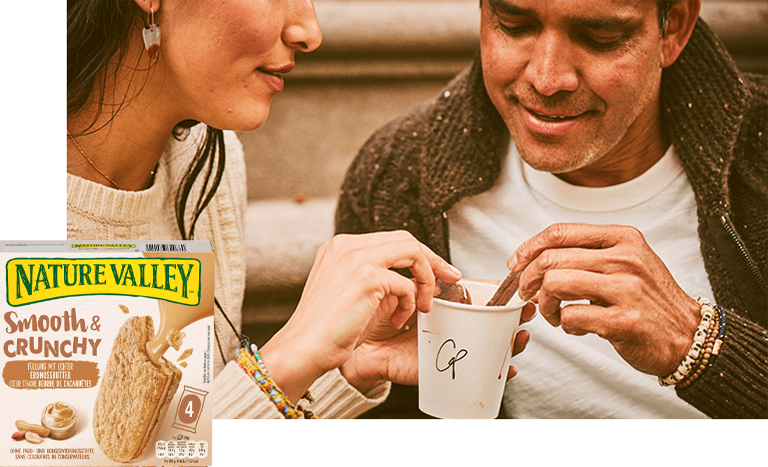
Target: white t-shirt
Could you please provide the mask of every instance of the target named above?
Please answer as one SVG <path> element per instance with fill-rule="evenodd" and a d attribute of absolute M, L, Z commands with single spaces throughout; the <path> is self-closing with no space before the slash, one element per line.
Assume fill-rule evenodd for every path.
<path fill-rule="evenodd" d="M 691 296 L 713 297 L 701 255 L 697 229 L 696 204 L 690 184 L 672 147 L 652 168 L 631 181 L 610 187 L 592 188 L 571 185 L 550 173 L 536 171 L 522 160 L 515 146 L 513 142 L 497 183 L 489 191 L 460 201 L 448 212 L 452 261 L 467 278 L 501 279 L 508 273 L 506 261 L 520 244 L 553 223 L 562 222 L 632 225 L 642 232 L 648 243 L 664 262 L 679 285 Z M 552 326 L 538 315 L 533 321 L 525 325 L 532 337 L 527 349 L 511 361 L 520 372 L 507 384 L 503 406 L 506 416 L 514 418 L 706 418 L 703 414 L 676 396 L 673 388 L 660 386 L 656 377 L 638 372 L 622 359 L 608 341 L 594 335 L 572 336 Z"/>

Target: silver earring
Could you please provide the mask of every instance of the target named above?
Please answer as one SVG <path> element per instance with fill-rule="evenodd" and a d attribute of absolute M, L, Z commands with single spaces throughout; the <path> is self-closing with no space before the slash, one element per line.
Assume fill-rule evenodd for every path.
<path fill-rule="evenodd" d="M 152 6 L 150 6 L 149 24 L 142 30 L 145 47 L 152 64 L 158 59 L 160 46 L 160 25 L 155 24 L 154 13 Z"/>

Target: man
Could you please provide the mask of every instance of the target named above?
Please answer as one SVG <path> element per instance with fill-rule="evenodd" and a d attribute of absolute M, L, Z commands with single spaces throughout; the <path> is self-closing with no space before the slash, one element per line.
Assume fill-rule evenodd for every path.
<path fill-rule="evenodd" d="M 365 145 L 347 174 L 336 216 L 339 232 L 406 229 L 461 269 L 465 277 L 504 278 L 508 268 L 522 272 L 520 296 L 537 301 L 542 318 L 527 325 L 533 337 L 526 351 L 515 360 L 519 375 L 508 384 L 505 400 L 506 415 L 514 417 L 681 417 L 768 417 L 768 335 L 765 330 L 768 301 L 768 136 L 768 79 L 740 74 L 720 42 L 698 16 L 700 1 L 602 0 L 482 0 L 481 5 L 481 46 L 473 66 L 453 80 L 437 99 L 378 131 Z M 695 300 L 701 295 L 724 308 L 725 332 L 717 358 L 701 358 L 695 344 L 706 307 Z M 675 388 L 659 386 L 658 380 L 677 374 L 686 358 L 695 358 L 697 368 L 674 377 Z"/>

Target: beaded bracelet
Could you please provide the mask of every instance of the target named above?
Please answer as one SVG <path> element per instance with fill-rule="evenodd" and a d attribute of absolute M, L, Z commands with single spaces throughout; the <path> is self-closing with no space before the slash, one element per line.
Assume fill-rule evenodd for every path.
<path fill-rule="evenodd" d="M 680 364 L 675 372 L 663 378 L 659 376 L 659 383 L 663 386 L 675 385 L 679 383 L 690 374 L 703 349 L 709 333 L 709 328 L 712 323 L 715 312 L 709 300 L 703 297 L 698 297 L 696 301 L 700 304 L 701 321 L 694 335 L 694 341 L 687 355 Z"/>
<path fill-rule="evenodd" d="M 726 310 L 719 305 L 714 305 L 715 309 L 717 310 L 720 315 L 720 325 L 718 335 L 715 341 L 715 344 L 713 348 L 712 358 L 710 361 L 710 366 L 714 361 L 719 354 L 720 349 L 722 346 L 725 335 L 726 317 Z"/>
<path fill-rule="evenodd" d="M 288 419 L 307 418 L 317 418 L 312 412 L 305 410 L 299 405 L 293 406 L 282 391 L 267 374 L 265 366 L 258 352 L 258 348 L 253 344 L 251 344 L 251 353 L 242 348 L 238 349 L 237 356 L 237 363 L 257 384 L 267 395 L 284 418 Z M 308 391 L 304 398 L 312 401 Z"/>
<path fill-rule="evenodd" d="M 716 315 L 710 324 L 705 342 L 698 357 L 692 366 L 692 370 L 683 379 L 676 383 L 676 386 L 682 388 L 690 386 L 703 372 L 711 362 L 712 358 L 712 354 L 716 339 L 720 328 L 719 321 L 719 312 L 716 312 Z"/>
<path fill-rule="evenodd" d="M 695 371 L 676 386 L 679 388 L 687 388 L 701 376 L 714 362 L 720 350 L 724 337 L 726 321 L 726 312 L 720 305 L 715 305 L 714 307 L 718 314 L 717 334 L 711 338 L 711 345 L 706 346 L 709 352 L 705 352 L 698 362 L 694 365 Z"/>

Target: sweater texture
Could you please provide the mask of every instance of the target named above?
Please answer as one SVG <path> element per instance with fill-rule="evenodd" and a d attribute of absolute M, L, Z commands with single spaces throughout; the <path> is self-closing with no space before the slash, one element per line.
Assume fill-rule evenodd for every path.
<path fill-rule="evenodd" d="M 675 63 L 663 71 L 661 87 L 662 126 L 677 151 L 694 191 L 697 205 L 698 231 L 706 269 L 716 302 L 728 310 L 724 344 L 717 359 L 696 383 L 685 389 L 677 389 L 678 396 L 709 416 L 721 418 L 768 418 L 768 287 L 765 279 L 768 275 L 768 80 L 765 76 L 741 73 L 713 31 L 699 18 L 688 44 Z M 506 155 L 509 132 L 485 91 L 479 52 L 472 66 L 456 77 L 436 98 L 379 130 L 365 144 L 346 174 L 336 215 L 336 229 L 340 234 L 405 229 L 450 262 L 447 212 L 458 200 L 487 191 L 499 177 L 502 160 Z"/>
<path fill-rule="evenodd" d="M 138 193 L 115 189 L 69 174 L 67 181 L 67 234 L 69 240 L 180 240 L 181 236 L 176 226 L 174 200 L 177 184 L 189 164 L 204 133 L 205 125 L 196 125 L 184 140 L 170 139 L 161 158 L 151 187 Z M 246 172 L 242 146 L 233 132 L 225 132 L 226 164 L 221 182 L 208 207 L 203 211 L 195 227 L 195 240 L 209 240 L 216 255 L 215 276 L 215 294 L 228 317 L 239 331 L 245 285 L 245 263 L 243 233 L 243 218 L 246 201 Z M 218 345 L 214 345 L 214 418 L 282 418 L 275 406 L 261 389 L 231 360 L 240 343 L 217 308 L 214 326 L 227 363 L 225 367 Z M 363 395 L 349 384 L 337 369 L 325 374 L 309 388 L 317 402 L 307 408 L 322 418 L 352 418 L 383 402 L 389 393 L 389 383 L 376 385 Z M 196 183 L 193 193 L 200 187 Z"/>

